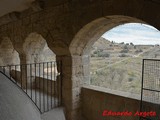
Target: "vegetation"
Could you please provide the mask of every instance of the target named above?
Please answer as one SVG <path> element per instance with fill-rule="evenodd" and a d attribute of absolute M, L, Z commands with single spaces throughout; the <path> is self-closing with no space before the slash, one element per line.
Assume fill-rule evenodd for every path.
<path fill-rule="evenodd" d="M 140 94 L 141 86 L 141 67 L 142 63 L 141 63 L 143 58 L 160 58 L 160 51 L 158 46 L 146 45 L 135 45 L 132 43 L 128 44 L 122 43 L 108 42 L 110 41 L 103 39 L 105 38 L 100 38 L 93 46 L 93 47 L 91 51 L 91 62 L 90 66 L 91 76 L 91 84 L 94 85 L 108 88 L 116 90 L 124 91 L 132 93 Z"/>
<path fill-rule="evenodd" d="M 123 54 L 119 55 L 119 57 L 127 57 L 127 55 L 126 54 Z"/>
<path fill-rule="evenodd" d="M 128 49 L 124 49 L 119 52 L 121 53 L 128 53 L 130 51 Z"/>

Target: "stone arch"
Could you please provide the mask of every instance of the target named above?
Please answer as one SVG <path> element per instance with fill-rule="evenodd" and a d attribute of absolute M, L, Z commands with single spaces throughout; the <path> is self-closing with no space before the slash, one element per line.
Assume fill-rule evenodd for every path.
<path fill-rule="evenodd" d="M 3 37 L 0 45 L 0 55 L 1 57 L 0 62 L 0 66 L 13 65 L 21 63 L 20 62 L 19 55 L 17 51 L 15 50 L 11 41 L 8 37 Z"/>
<path fill-rule="evenodd" d="M 114 15 L 112 16 L 108 16 L 97 19 L 91 22 L 86 25 L 76 34 L 71 43 L 69 48 L 71 53 L 71 55 L 87 55 L 89 51 L 89 50 L 95 41 L 107 31 L 119 25 L 125 24 L 128 23 L 143 23 L 147 24 L 147 23 L 143 21 L 136 18 L 131 17 L 127 16 L 118 15 Z"/>
<path fill-rule="evenodd" d="M 71 53 L 72 59 L 72 65 L 76 72 L 75 71 L 73 75 L 72 73 L 72 77 L 76 76 L 78 78 L 82 78 L 80 79 L 83 84 L 89 84 L 90 82 L 90 54 L 90 50 L 95 41 L 96 41 L 107 31 L 119 25 L 125 24 L 128 23 L 143 23 L 147 24 L 147 23 L 143 21 L 136 18 L 131 17 L 127 16 L 119 15 L 115 15 L 111 16 L 108 16 L 97 19 L 91 22 L 86 25 L 76 34 L 71 43 L 69 48 Z"/>
<path fill-rule="evenodd" d="M 73 95 L 72 96 L 72 103 L 76 102 L 72 108 L 77 110 L 77 112 L 75 111 L 73 112 L 75 112 L 77 116 L 82 116 L 78 112 L 81 107 L 80 105 L 81 103 L 81 89 L 85 84 L 89 84 L 90 82 L 90 71 L 89 73 L 90 67 L 90 50 L 95 41 L 99 38 L 107 31 L 119 25 L 125 24 L 128 23 L 145 23 L 145 24 L 147 23 L 143 21 L 132 17 L 119 15 L 115 15 L 111 16 L 108 16 L 99 18 L 89 23 L 79 30 L 79 31 L 74 37 L 69 47 L 70 52 L 71 54 L 72 68 L 71 79 L 72 83 L 71 83 Z M 78 102 L 76 101 L 79 100 Z"/>
<path fill-rule="evenodd" d="M 46 41 L 40 34 L 36 33 L 30 33 L 25 40 L 24 44 L 23 45 L 23 49 L 26 55 L 27 63 L 33 63 L 44 62 L 48 62 L 54 60 L 55 60 L 55 54 L 49 49 Z"/>
<path fill-rule="evenodd" d="M 48 30 L 46 31 L 48 32 L 40 32 L 40 33 L 46 41 L 48 45 L 48 46 L 56 55 L 60 56 L 65 55 L 69 55 L 70 53 L 68 47 L 68 43 L 65 43 L 63 39 L 64 39 L 64 38 L 68 40 L 68 38 L 63 35 L 63 33 L 60 34 L 60 32 L 55 30 L 52 31 Z"/>

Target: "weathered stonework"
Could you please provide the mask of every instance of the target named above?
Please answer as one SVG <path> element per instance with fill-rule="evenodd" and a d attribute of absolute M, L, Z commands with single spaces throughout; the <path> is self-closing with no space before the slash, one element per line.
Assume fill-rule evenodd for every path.
<path fill-rule="evenodd" d="M 122 119 L 133 120 L 139 120 L 139 116 L 134 114 L 138 111 L 139 113 L 140 111 L 140 104 L 141 100 L 140 99 L 140 95 L 135 94 L 131 94 L 127 92 L 125 92 L 114 90 L 111 91 L 110 89 L 103 88 L 96 86 L 84 86 L 82 89 L 82 114 L 86 120 L 95 120 L 99 119 L 104 120 L 118 120 Z M 118 112 L 125 112 L 127 111 L 132 113 L 132 115 L 128 116 L 123 115 L 121 116 L 116 116 L 109 115 L 103 116 L 103 111 L 105 111 L 105 110 L 109 111 Z M 144 104 L 146 104 L 147 107 L 155 106 L 156 104 L 157 103 L 151 102 L 153 103 L 145 101 Z"/>
<path fill-rule="evenodd" d="M 147 23 L 159 29 L 160 29 L 160 15 L 156 12 L 160 10 L 160 5 L 158 0 L 153 1 L 149 0 L 122 0 L 120 1 L 114 0 L 56 0 L 47 0 L 43 3 L 39 3 L 33 4 L 32 8 L 30 8 L 20 13 L 12 13 L 8 15 L 3 16 L 0 20 L 0 37 L 9 37 L 13 44 L 14 48 L 19 54 L 21 64 L 27 63 L 27 56 L 26 52 L 23 48 L 26 39 L 28 35 L 35 32 L 41 35 L 46 41 L 49 48 L 57 55 L 56 60 L 62 60 L 62 65 L 63 73 L 62 71 L 63 81 L 63 104 L 65 108 L 66 116 L 67 120 L 82 120 L 81 115 L 81 87 L 85 84 L 89 84 L 89 52 L 91 47 L 96 40 L 105 32 L 118 25 L 133 22 L 143 23 Z"/>
<path fill-rule="evenodd" d="M 9 38 L 5 37 L 7 38 L 3 38 L 2 42 L 1 40 L 0 49 L 0 66 L 4 66 L 11 65 L 19 64 L 20 63 L 19 54 L 18 53 L 14 48 L 12 44 L 12 43 Z"/>

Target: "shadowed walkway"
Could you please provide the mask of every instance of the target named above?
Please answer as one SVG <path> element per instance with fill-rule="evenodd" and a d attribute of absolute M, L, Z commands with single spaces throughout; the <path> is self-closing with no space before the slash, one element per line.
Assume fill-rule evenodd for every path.
<path fill-rule="evenodd" d="M 13 83 L 5 76 L 1 73 L 0 74 L 0 120 L 41 120 L 39 111 L 38 110 L 36 107 L 26 95 Z"/>
<path fill-rule="evenodd" d="M 57 108 L 56 108 L 50 111 L 43 114 L 42 115 L 42 120 L 65 120 L 64 111 L 63 113 L 63 108 L 61 107 Z"/>
<path fill-rule="evenodd" d="M 12 83 L 7 77 L 0 72 L 0 120 L 42 120 L 65 120 L 63 109 L 64 108 L 56 108 L 52 110 L 41 115 L 37 108 L 34 104 L 22 90 L 15 85 L 17 84 Z M 39 98 L 36 99 L 39 100 Z M 34 95 L 33 97 L 35 97 Z"/>

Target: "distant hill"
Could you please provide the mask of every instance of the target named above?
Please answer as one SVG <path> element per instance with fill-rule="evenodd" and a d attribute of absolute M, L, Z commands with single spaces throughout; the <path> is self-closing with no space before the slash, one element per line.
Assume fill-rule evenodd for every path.
<path fill-rule="evenodd" d="M 90 70 L 91 77 L 90 82 L 93 85 L 104 87 L 111 89 L 128 92 L 133 93 L 140 94 L 141 88 L 141 73 L 142 59 L 145 58 L 149 58 L 160 59 L 160 46 L 148 45 L 135 45 L 132 43 L 123 43 L 125 42 L 119 43 L 111 42 L 101 37 L 96 41 L 92 47 L 91 53 Z"/>
<path fill-rule="evenodd" d="M 156 58 L 160 56 L 159 49 L 160 47 L 159 46 L 149 45 L 135 45 L 132 43 L 127 43 L 121 42 L 123 43 L 117 43 L 113 41 L 112 42 L 102 37 L 100 37 L 94 44 L 92 47 L 91 52 L 91 53 L 93 57 L 97 57 L 98 56 L 92 54 L 99 54 L 98 57 L 101 57 L 105 55 L 100 55 L 101 53 L 103 54 L 107 53 L 111 55 L 111 56 L 115 56 L 116 57 L 120 56 L 120 55 L 125 53 L 127 57 L 128 56 L 140 55 L 146 58 L 147 57 L 148 59 L 148 57 L 152 58 Z"/>
<path fill-rule="evenodd" d="M 100 37 L 95 43 L 92 47 L 94 48 L 92 49 L 107 49 L 111 43 L 110 41 L 102 37 Z"/>

